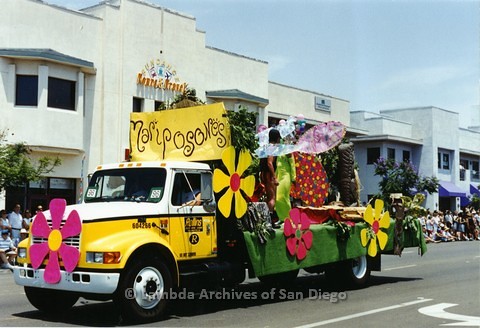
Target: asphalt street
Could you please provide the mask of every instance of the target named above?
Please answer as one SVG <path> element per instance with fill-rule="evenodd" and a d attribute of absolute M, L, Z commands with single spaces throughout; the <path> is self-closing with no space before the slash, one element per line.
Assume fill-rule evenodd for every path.
<path fill-rule="evenodd" d="M 456 327 L 469 326 L 480 327 L 480 241 L 428 244 L 428 252 L 423 256 L 418 255 L 416 248 L 406 249 L 401 257 L 382 255 L 382 272 L 373 272 L 369 284 L 365 288 L 352 290 L 332 288 L 323 276 L 301 272 L 294 284 L 273 289 L 262 284 L 256 279 L 249 279 L 235 290 L 227 289 L 214 293 L 205 292 L 202 298 L 197 294 L 193 300 L 174 301 L 170 304 L 167 317 L 163 321 L 142 325 L 147 326 L 184 327 L 301 327 L 305 328 L 325 326 L 332 327 L 358 326 L 363 327 L 436 327 L 444 325 Z M 38 311 L 29 304 L 22 287 L 15 284 L 9 271 L 1 270 L 2 287 L 0 291 L 0 326 L 119 326 L 126 325 L 111 302 L 94 302 L 80 299 L 72 310 L 50 317 Z"/>

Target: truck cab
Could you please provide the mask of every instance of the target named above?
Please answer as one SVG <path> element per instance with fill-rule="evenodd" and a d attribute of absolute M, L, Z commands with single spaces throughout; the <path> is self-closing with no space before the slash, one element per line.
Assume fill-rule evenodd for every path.
<path fill-rule="evenodd" d="M 207 261 L 214 262 L 218 254 L 215 206 L 212 188 L 212 174 L 209 165 L 201 163 L 164 161 L 160 162 L 134 162 L 99 165 L 91 177 L 82 204 L 62 206 L 58 201 L 42 214 L 50 232 L 38 235 L 39 228 L 32 225 L 31 236 L 19 245 L 18 266 L 13 270 L 16 283 L 24 286 L 27 297 L 34 306 L 46 312 L 55 312 L 72 306 L 80 296 L 88 299 L 115 300 L 126 317 L 149 320 L 157 318 L 163 312 L 164 304 L 162 294 L 176 287 L 193 272 L 198 273 L 197 267 Z M 61 232 L 72 228 L 74 220 L 70 217 L 79 217 L 80 233 L 67 237 Z M 40 248 L 46 252 L 40 262 L 34 263 Z M 69 271 L 68 262 L 78 254 L 78 260 Z M 61 235 L 61 245 L 52 239 L 57 230 Z M 59 226 L 55 226 L 55 215 L 59 214 L 59 207 L 62 212 Z M 35 217 L 39 224 L 44 219 Z M 59 279 L 52 278 L 55 273 Z M 56 260 L 59 264 L 50 264 Z M 56 250 L 54 244 L 60 245 Z"/>

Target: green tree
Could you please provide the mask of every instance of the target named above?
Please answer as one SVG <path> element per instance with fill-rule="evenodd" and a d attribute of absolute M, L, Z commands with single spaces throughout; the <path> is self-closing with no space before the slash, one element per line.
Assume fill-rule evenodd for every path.
<path fill-rule="evenodd" d="M 227 115 L 230 126 L 231 136 L 232 145 L 238 150 L 244 150 L 248 151 L 253 154 L 258 147 L 258 142 L 256 138 L 256 123 L 257 113 L 248 111 L 247 107 L 241 106 L 238 111 L 227 111 Z"/>
<path fill-rule="evenodd" d="M 55 167 L 61 164 L 61 160 L 57 157 L 56 158 L 46 157 L 41 157 L 38 161 L 34 161 L 28 156 L 31 152 L 27 145 L 23 143 L 8 144 L 6 140 L 7 130 L 0 131 L 0 191 L 1 191 L 10 186 L 17 186 L 32 181 L 39 181 L 41 177 L 50 172 L 52 172 Z"/>
<path fill-rule="evenodd" d="M 376 197 L 383 199 L 385 203 L 390 205 L 390 194 L 396 193 L 400 193 L 406 196 L 413 196 L 413 190 L 416 189 L 418 193 L 425 192 L 430 194 L 438 191 L 439 184 L 437 178 L 433 177 L 426 177 L 420 176 L 412 163 L 406 161 L 398 163 L 392 160 L 386 160 L 380 157 L 375 164 L 375 175 L 382 177 L 379 183 L 380 192 Z"/>

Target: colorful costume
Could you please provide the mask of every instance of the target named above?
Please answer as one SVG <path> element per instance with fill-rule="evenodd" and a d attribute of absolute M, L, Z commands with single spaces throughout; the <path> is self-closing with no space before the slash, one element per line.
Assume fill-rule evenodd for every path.
<path fill-rule="evenodd" d="M 293 155 L 286 155 L 278 156 L 277 163 L 276 176 L 279 183 L 276 193 L 276 198 L 275 209 L 278 216 L 279 220 L 283 222 L 286 217 L 289 217 L 289 213 L 291 208 L 290 196 L 291 186 L 294 181 L 295 183 L 296 176 L 295 161 Z"/>

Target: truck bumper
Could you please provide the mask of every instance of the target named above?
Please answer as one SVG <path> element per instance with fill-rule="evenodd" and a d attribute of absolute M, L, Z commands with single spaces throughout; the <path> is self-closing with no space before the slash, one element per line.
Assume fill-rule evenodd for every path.
<path fill-rule="evenodd" d="M 103 273 L 95 272 L 75 271 L 71 273 L 61 270 L 61 278 L 59 282 L 55 284 L 50 284 L 44 281 L 44 269 L 36 270 L 30 267 L 25 267 L 15 266 L 13 274 L 16 283 L 23 286 L 63 290 L 82 293 L 103 294 L 111 294 L 115 292 L 119 281 L 120 273 Z"/>

